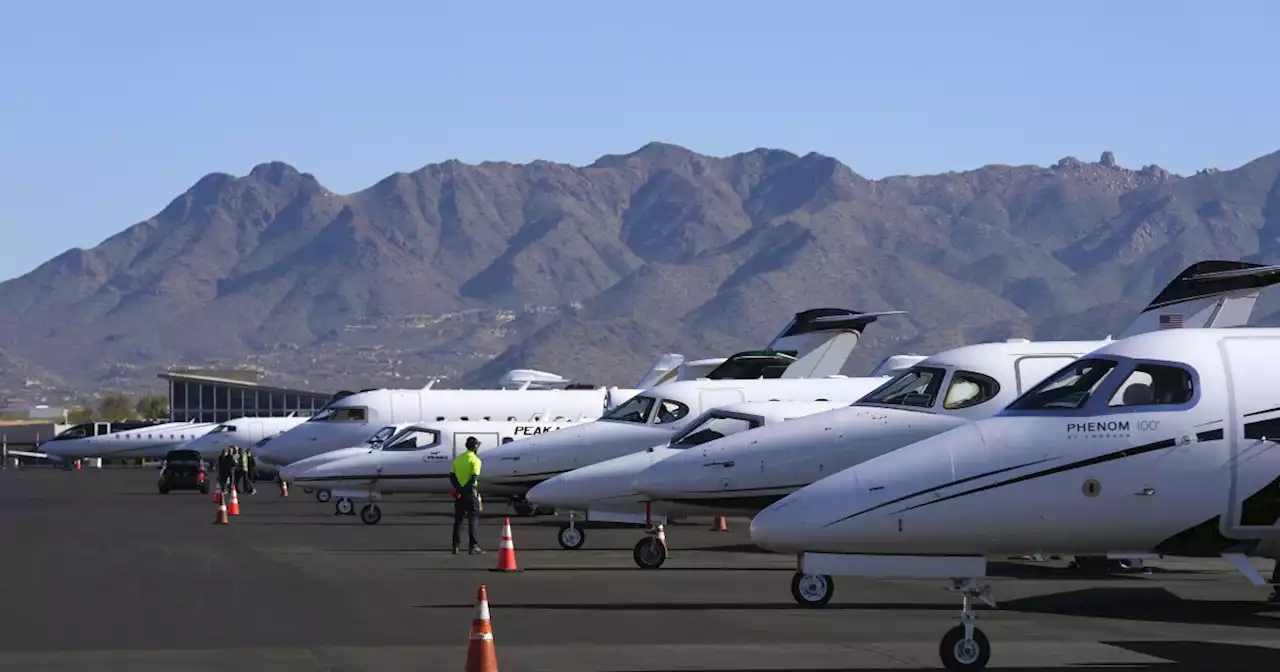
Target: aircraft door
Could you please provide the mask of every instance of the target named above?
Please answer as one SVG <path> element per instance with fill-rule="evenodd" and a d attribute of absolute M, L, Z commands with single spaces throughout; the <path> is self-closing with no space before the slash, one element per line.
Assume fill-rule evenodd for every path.
<path fill-rule="evenodd" d="M 695 410 L 691 410 L 689 415 L 694 415 L 715 408 L 740 403 L 745 401 L 744 395 L 741 389 L 735 388 L 729 389 L 705 390 L 700 392 L 700 402 L 703 408 Z"/>
<path fill-rule="evenodd" d="M 1019 358 L 1016 363 L 1017 393 L 1020 395 L 1046 378 L 1076 360 L 1076 357 L 1059 355 L 1032 355 Z"/>
<path fill-rule="evenodd" d="M 1274 379 L 1269 374 L 1271 367 L 1257 366 L 1258 362 L 1273 359 L 1280 348 L 1280 337 L 1262 336 L 1225 337 L 1219 344 L 1227 376 L 1229 422 L 1226 433 L 1230 470 L 1228 510 L 1221 527 L 1222 534 L 1233 537 L 1276 537 L 1280 533 L 1280 476 L 1280 413 Z"/>
<path fill-rule="evenodd" d="M 480 452 L 499 445 L 499 434 L 495 432 L 478 433 L 458 432 L 454 432 L 454 450 L 453 455 L 456 456 L 466 450 L 466 439 L 473 436 L 479 440 L 480 444 Z"/>
<path fill-rule="evenodd" d="M 262 422 L 253 422 L 248 425 L 246 433 L 247 440 L 251 442 L 256 442 L 266 437 Z"/>
<path fill-rule="evenodd" d="M 417 422 L 422 420 L 421 403 L 421 396 L 418 391 L 391 391 L 391 418 L 385 421 L 389 423 Z"/>

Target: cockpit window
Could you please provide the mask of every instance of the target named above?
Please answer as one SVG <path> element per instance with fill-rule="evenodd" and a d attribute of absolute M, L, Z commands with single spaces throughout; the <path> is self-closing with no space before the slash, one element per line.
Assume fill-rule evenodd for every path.
<path fill-rule="evenodd" d="M 363 422 L 367 421 L 367 416 L 366 409 L 362 407 L 340 407 L 323 410 L 312 417 L 307 421 L 318 422 L 323 422 L 327 421 L 338 422 Z"/>
<path fill-rule="evenodd" d="M 90 427 L 81 425 L 69 428 L 56 436 L 54 440 L 65 440 L 83 438 L 90 436 Z"/>
<path fill-rule="evenodd" d="M 1049 377 L 1010 405 L 1011 410 L 1079 409 L 1085 404 L 1093 393 L 1117 365 L 1115 361 L 1103 359 L 1082 359 L 1072 363 Z"/>
<path fill-rule="evenodd" d="M 1193 380 L 1190 372 L 1182 368 L 1168 365 L 1138 364 L 1113 395 L 1108 405 L 1112 407 L 1122 407 L 1160 405 L 1176 405 L 1188 403 L 1194 396 Z"/>
<path fill-rule="evenodd" d="M 629 400 L 603 416 L 602 419 L 626 422 L 647 423 L 655 402 L 654 397 L 638 396 Z"/>
<path fill-rule="evenodd" d="M 669 399 L 663 399 L 658 406 L 658 411 L 655 424 L 666 424 L 677 421 L 685 417 L 689 412 L 689 407 L 681 402 Z"/>
<path fill-rule="evenodd" d="M 219 425 L 213 429 L 210 433 L 231 432 L 236 432 L 237 428 L 232 425 Z"/>
<path fill-rule="evenodd" d="M 381 449 L 386 452 L 397 452 L 421 450 L 438 445 L 440 434 L 435 430 L 416 428 L 408 428 L 395 437 Z"/>
<path fill-rule="evenodd" d="M 943 408 L 947 410 L 956 410 L 970 407 L 992 399 L 1000 392 L 1000 386 L 997 380 L 985 375 L 966 371 L 956 371 L 953 375 L 943 403 Z"/>
<path fill-rule="evenodd" d="M 711 415 L 698 424 L 688 428 L 675 437 L 670 444 L 671 448 L 682 449 L 708 442 L 733 434 L 755 428 L 760 425 L 760 421 L 719 415 Z"/>
<path fill-rule="evenodd" d="M 396 430 L 395 426 L 388 426 L 380 429 L 368 439 L 366 441 L 367 444 L 374 445 L 379 445 L 385 442 L 395 434 Z"/>
<path fill-rule="evenodd" d="M 944 369 L 928 367 L 912 367 L 862 398 L 858 403 L 906 406 L 925 408 L 932 407 L 939 393 L 942 381 L 946 373 Z"/>

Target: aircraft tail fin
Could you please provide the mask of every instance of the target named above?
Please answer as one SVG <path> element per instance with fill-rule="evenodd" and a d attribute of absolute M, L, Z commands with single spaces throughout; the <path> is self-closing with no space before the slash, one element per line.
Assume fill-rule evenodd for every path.
<path fill-rule="evenodd" d="M 1169 283 L 1118 337 L 1123 338 L 1161 329 L 1180 328 L 1222 328 L 1246 326 L 1251 318 L 1256 300 L 1262 290 L 1280 282 L 1280 265 L 1264 265 L 1238 261 L 1207 260 L 1191 265 Z"/>
<path fill-rule="evenodd" d="M 838 374 L 856 347 L 865 328 L 883 316 L 907 314 L 905 311 L 860 312 L 846 309 L 820 308 L 797 313 L 791 322 L 766 346 L 770 351 L 793 352 L 796 359 L 782 374 L 781 378 L 819 378 Z"/>
<path fill-rule="evenodd" d="M 678 353 L 665 353 L 660 355 L 651 368 L 637 383 L 636 388 L 647 389 L 674 379 L 679 375 L 679 370 L 685 359 L 683 355 Z"/>

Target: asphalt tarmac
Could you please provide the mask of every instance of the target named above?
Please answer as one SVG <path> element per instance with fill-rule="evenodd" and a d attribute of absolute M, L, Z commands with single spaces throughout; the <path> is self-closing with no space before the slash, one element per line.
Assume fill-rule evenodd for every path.
<path fill-rule="evenodd" d="M 487 556 L 451 555 L 449 503 L 389 496 L 379 525 L 366 525 L 295 489 L 286 500 L 269 483 L 240 498 L 242 512 L 226 526 L 215 526 L 212 497 L 190 492 L 157 494 L 154 469 L 66 471 L 10 468 L 0 473 L 0 670 L 134 672 L 182 669 L 234 672 L 462 670 L 478 585 L 487 584 L 499 665 L 502 672 L 654 672 L 672 670 L 880 670 L 939 669 L 938 640 L 956 621 L 961 601 L 935 581 L 836 579 L 836 598 L 824 609 L 802 609 L 789 596 L 794 560 L 751 548 L 745 520 L 730 519 L 728 532 L 712 532 L 706 519 L 668 528 L 671 558 L 658 570 L 641 570 L 632 563 L 631 548 L 642 535 L 637 528 L 589 529 L 584 549 L 565 552 L 555 543 L 556 518 L 511 519 L 520 573 L 493 573 L 505 507 L 490 503 L 481 529 Z M 1280 664 L 1280 607 L 1219 560 L 1151 562 L 1153 573 L 1080 578 L 1060 562 L 1000 563 L 991 582 L 999 609 L 980 608 L 979 625 L 992 641 L 991 669 L 1160 670 L 1252 670 Z M 1257 561 L 1265 577 L 1271 562 Z"/>

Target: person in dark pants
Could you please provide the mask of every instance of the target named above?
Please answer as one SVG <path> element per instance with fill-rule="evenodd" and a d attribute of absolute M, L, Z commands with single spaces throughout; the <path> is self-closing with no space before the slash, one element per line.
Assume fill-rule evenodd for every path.
<path fill-rule="evenodd" d="M 230 447 L 223 450 L 218 459 L 217 468 L 219 484 L 223 492 L 229 493 L 234 473 L 234 465 Z"/>
<path fill-rule="evenodd" d="M 454 555 L 459 552 L 462 528 L 464 519 L 468 520 L 468 528 L 470 545 L 469 554 L 484 554 L 478 543 L 477 536 L 479 515 L 481 504 L 478 488 L 478 479 L 481 469 L 481 461 L 477 454 L 480 443 L 475 437 L 467 437 L 465 451 L 454 459 L 450 475 L 450 481 L 454 491 L 454 521 L 452 537 L 452 548 Z"/>

